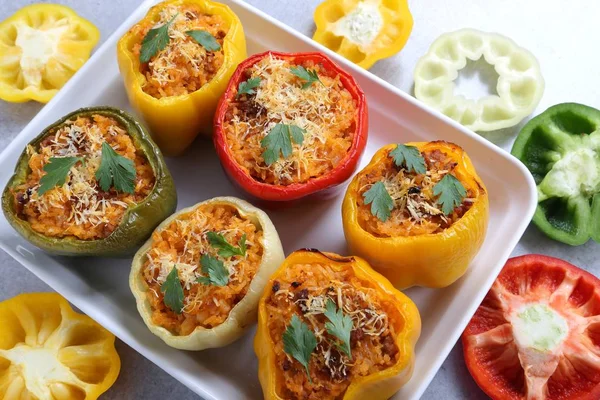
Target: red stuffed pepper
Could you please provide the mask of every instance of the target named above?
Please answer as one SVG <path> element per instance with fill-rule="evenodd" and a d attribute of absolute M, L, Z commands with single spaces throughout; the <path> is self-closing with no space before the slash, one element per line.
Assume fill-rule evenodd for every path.
<path fill-rule="evenodd" d="M 321 53 L 279 53 L 270 51 L 252 56 L 239 65 L 219 103 L 214 122 L 214 143 L 223 167 L 231 179 L 247 192 L 260 199 L 271 201 L 284 201 L 293 200 L 334 187 L 348 179 L 356 169 L 366 145 L 368 124 L 366 97 L 353 78 Z"/>

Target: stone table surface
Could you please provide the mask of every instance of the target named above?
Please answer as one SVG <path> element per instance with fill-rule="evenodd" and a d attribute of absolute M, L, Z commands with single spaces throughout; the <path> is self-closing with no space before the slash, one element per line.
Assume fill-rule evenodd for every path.
<path fill-rule="evenodd" d="M 546 90 L 536 114 L 556 103 L 574 101 L 600 108 L 600 99 L 597 89 L 600 85 L 600 59 L 596 41 L 600 34 L 600 26 L 595 19 L 600 13 L 600 3 L 587 0 L 573 0 L 567 3 L 562 0 L 454 0 L 450 1 L 428 0 L 410 0 L 409 4 L 415 20 L 413 32 L 404 50 L 398 55 L 376 64 L 371 71 L 408 93 L 412 93 L 412 71 L 418 58 L 426 52 L 432 41 L 442 33 L 468 27 L 501 33 L 514 39 L 517 43 L 533 52 L 539 59 L 546 82 Z M 118 340 L 117 347 L 123 363 L 120 376 L 115 385 L 102 397 L 106 399 L 161 399 L 166 396 L 183 400 L 197 398 L 195 394 L 123 343 Z M 460 345 L 456 345 L 421 399 L 485 399 L 465 368 Z M 588 270 L 596 275 L 600 275 L 600 245 L 593 242 L 574 248 L 549 240 L 534 227 L 529 227 L 513 254 L 540 253 L 562 258 Z M 131 0 L 108 1 L 94 0 L 54 0 L 53 2 L 68 5 L 98 26 L 102 34 L 101 41 L 107 38 L 138 5 L 141 1 Z M 314 30 L 312 13 L 319 0 L 246 0 L 251 4 L 307 35 L 311 35 Z M 0 251 L 0 301 L 22 293 L 40 291 L 52 291 L 49 287 L 4 253 Z M 13 104 L 0 101 L 0 148 L 4 148 L 43 106 L 36 103 Z M 471 97 L 485 95 L 494 85 L 494 72 L 479 63 L 474 67 L 470 65 L 459 77 L 459 90 Z M 509 149 L 521 124 L 515 128 L 489 133 L 486 137 L 505 149 Z M 0 20 L 5 19 L 21 7 L 34 2 L 28 0 L 0 1 Z"/>

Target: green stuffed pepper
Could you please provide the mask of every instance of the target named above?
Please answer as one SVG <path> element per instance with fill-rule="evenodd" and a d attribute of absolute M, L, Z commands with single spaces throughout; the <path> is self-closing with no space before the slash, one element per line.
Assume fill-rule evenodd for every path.
<path fill-rule="evenodd" d="M 575 246 L 583 244 L 591 238 L 600 243 L 600 110 L 576 103 L 563 103 L 551 107 L 543 113 L 529 121 L 520 132 L 512 149 L 512 154 L 521 160 L 531 172 L 538 186 L 538 206 L 532 221 L 549 237 L 564 243 Z"/>
<path fill-rule="evenodd" d="M 28 144 L 18 160 L 14 173 L 3 192 L 2 201 L 3 212 L 9 223 L 28 241 L 49 253 L 70 256 L 122 256 L 133 253 L 151 234 L 154 228 L 175 210 L 177 201 L 174 183 L 158 148 L 145 130 L 133 117 L 118 109 L 107 107 L 91 107 L 78 110 L 67 115 L 47 128 Z"/>

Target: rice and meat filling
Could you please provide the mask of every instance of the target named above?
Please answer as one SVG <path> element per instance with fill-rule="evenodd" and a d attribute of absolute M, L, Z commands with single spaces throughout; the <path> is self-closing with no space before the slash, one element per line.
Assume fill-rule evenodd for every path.
<path fill-rule="evenodd" d="M 168 28 L 169 41 L 166 47 L 151 58 L 149 62 L 140 65 L 140 72 L 147 78 L 142 87 L 146 93 L 158 99 L 165 97 L 184 95 L 194 92 L 212 80 L 224 62 L 223 41 L 229 29 L 224 19 L 219 15 L 206 15 L 199 6 L 194 4 L 185 4 L 178 6 L 171 5 L 161 10 L 159 20 L 154 23 L 150 21 L 145 21 L 132 28 L 139 38 L 139 42 L 133 46 L 133 54 L 139 58 L 142 46 L 142 41 L 149 30 L 165 25 L 172 20 Z M 185 32 L 199 30 L 209 32 L 215 39 L 222 49 L 214 51 L 208 51 Z"/>
<path fill-rule="evenodd" d="M 392 157 L 388 155 L 378 164 L 372 168 L 361 173 L 359 180 L 359 196 L 357 196 L 358 216 L 358 222 L 363 229 L 372 234 L 379 237 L 413 236 L 439 233 L 448 228 L 462 217 L 471 207 L 477 194 L 471 189 L 466 186 L 467 193 L 460 206 L 456 207 L 451 214 L 445 215 L 437 203 L 432 189 L 447 174 L 452 174 L 456 176 L 453 172 L 457 166 L 456 162 L 442 151 L 436 149 L 431 151 L 424 151 L 422 155 L 427 169 L 426 174 L 419 174 L 412 170 L 396 166 Z M 395 204 L 390 216 L 386 221 L 382 221 L 371 213 L 371 206 L 365 203 L 364 193 L 376 182 L 382 182 Z"/>
<path fill-rule="evenodd" d="M 273 283 L 271 295 L 267 301 L 268 327 L 273 344 L 278 367 L 277 390 L 280 397 L 288 399 L 320 400 L 325 399 L 341 399 L 354 378 L 369 375 L 393 366 L 401 355 L 394 339 L 403 327 L 402 318 L 394 305 L 393 298 L 380 291 L 372 284 L 357 277 L 350 266 L 340 268 L 318 263 L 296 265 L 287 269 L 284 275 Z M 315 334 L 318 344 L 309 360 L 310 381 L 303 367 L 284 351 L 282 336 L 293 315 L 299 316 Z M 329 334 L 325 326 L 327 319 L 324 314 L 328 300 L 352 319 L 352 330 L 350 336 L 351 359 L 336 347 L 336 338 Z"/>
<path fill-rule="evenodd" d="M 30 170 L 25 183 L 14 189 L 15 206 L 19 217 L 29 222 L 32 229 L 46 236 L 59 238 L 72 237 L 83 240 L 95 240 L 108 237 L 118 226 L 127 208 L 145 199 L 154 187 L 155 179 L 152 168 L 141 151 L 136 149 L 131 138 L 119 123 L 111 118 L 100 115 L 90 117 L 79 117 L 74 120 L 68 121 L 41 142 L 38 148 L 27 146 Z M 117 192 L 112 186 L 109 191 L 104 191 L 99 187 L 95 174 L 100 165 L 102 156 L 102 146 L 104 142 L 108 143 L 118 154 L 133 161 L 136 172 L 133 193 Z M 82 157 L 82 161 L 71 167 L 64 184 L 53 188 L 39 196 L 40 181 L 45 174 L 44 168 L 51 158 Z"/>
<path fill-rule="evenodd" d="M 357 116 L 357 105 L 356 101 L 342 83 L 339 75 L 324 69 L 322 65 L 307 61 L 297 64 L 271 55 L 263 59 L 244 72 L 246 80 L 259 78 L 260 82 L 252 94 L 239 94 L 229 105 L 225 118 L 224 128 L 228 145 L 235 160 L 241 166 L 257 181 L 275 185 L 288 185 L 296 183 L 302 183 L 325 174 L 336 167 L 347 155 L 356 132 Z M 293 143 L 291 156 L 280 159 L 270 165 L 266 164 L 262 155 L 265 150 L 260 143 L 276 124 L 294 125 L 305 131 L 302 144 Z M 292 68 L 301 67 L 317 75 L 320 81 L 303 88 L 305 82 L 292 73 Z"/>
<path fill-rule="evenodd" d="M 227 319 L 232 308 L 243 299 L 262 261 L 263 251 L 262 243 L 263 231 L 251 220 L 241 215 L 236 208 L 228 205 L 205 204 L 190 213 L 183 215 L 174 220 L 164 229 L 153 233 L 151 247 L 147 253 L 142 275 L 149 288 L 148 297 L 153 311 L 152 322 L 178 335 L 188 335 L 194 331 L 196 327 L 212 328 L 221 324 Z M 184 293 L 183 310 L 179 315 L 165 305 L 161 287 L 174 267 L 177 269 Z M 197 282 L 204 274 L 200 265 L 202 255 L 208 255 L 222 261 L 229 274 L 228 283 L 223 286 L 209 285 Z M 227 242 L 235 246 L 245 237 L 245 254 L 225 258 L 220 256 L 218 249 L 211 245 L 207 236 L 209 232 L 223 235 Z"/>

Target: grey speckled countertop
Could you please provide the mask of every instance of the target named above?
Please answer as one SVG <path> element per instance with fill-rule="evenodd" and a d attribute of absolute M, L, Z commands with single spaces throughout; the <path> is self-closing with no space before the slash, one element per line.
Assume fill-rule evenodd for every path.
<path fill-rule="evenodd" d="M 503 33 L 534 53 L 540 61 L 546 82 L 546 91 L 536 114 L 553 104 L 565 101 L 576 101 L 600 108 L 600 100 L 597 89 L 600 85 L 600 58 L 595 40 L 600 36 L 600 27 L 595 19 L 600 13 L 600 3 L 586 0 L 572 0 L 566 9 L 562 0 L 507 0 L 493 2 L 489 0 L 410 0 L 409 4 L 415 20 L 415 25 L 410 39 L 404 50 L 398 55 L 375 65 L 371 71 L 409 93 L 412 88 L 412 70 L 419 56 L 425 52 L 433 40 L 443 32 L 469 27 Z M 196 397 L 193 393 L 122 342 L 118 342 L 117 347 L 123 363 L 119 379 L 103 398 L 108 399 L 161 399 L 166 396 L 179 399 L 191 399 Z M 464 365 L 460 345 L 456 345 L 422 398 L 426 399 L 482 399 L 486 398 L 474 383 Z M 534 227 L 530 227 L 513 254 L 542 253 L 562 258 L 588 270 L 600 276 L 600 245 L 591 242 L 575 249 L 549 240 Z M 68 5 L 99 27 L 104 41 L 140 2 L 133 0 L 123 0 L 112 2 L 96 0 L 53 0 Z M 309 36 L 314 31 L 312 11 L 319 0 L 246 0 L 251 4 Z M 25 292 L 52 290 L 6 254 L 0 252 L 1 277 L 0 284 L 0 301 Z M 12 104 L 0 101 L 0 148 L 4 148 L 43 106 L 36 103 Z M 459 78 L 459 89 L 474 96 L 486 94 L 474 69 Z M 509 149 L 518 127 L 486 135 L 489 139 L 505 149 Z M 0 20 L 5 19 L 21 7 L 34 2 L 28 0 L 0 1 Z"/>

